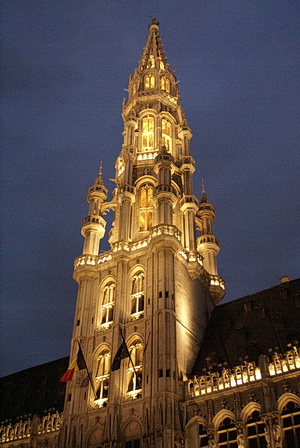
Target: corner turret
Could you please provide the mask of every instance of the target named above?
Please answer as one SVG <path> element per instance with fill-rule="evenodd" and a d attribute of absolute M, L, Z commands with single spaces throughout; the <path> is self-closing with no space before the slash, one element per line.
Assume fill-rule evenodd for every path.
<path fill-rule="evenodd" d="M 98 255 L 100 246 L 100 241 L 103 237 L 105 233 L 106 222 L 102 217 L 101 206 L 107 199 L 107 195 L 108 191 L 103 183 L 102 176 L 102 162 L 100 165 L 99 172 L 94 184 L 88 189 L 87 200 L 90 204 L 89 209 L 89 215 L 83 220 L 81 232 L 85 239 L 83 250 L 83 255 L 89 254 L 90 255 Z"/>
<path fill-rule="evenodd" d="M 214 207 L 208 200 L 204 186 L 204 182 L 202 180 L 202 194 L 198 211 L 197 212 L 196 219 L 200 232 L 200 237 L 197 238 L 197 251 L 203 258 L 203 265 L 205 269 L 209 274 L 210 278 L 210 291 L 216 305 L 221 301 L 225 294 L 225 285 L 223 279 L 218 274 L 216 258 L 220 250 L 219 243 L 213 231 L 213 222 L 216 216 Z"/>

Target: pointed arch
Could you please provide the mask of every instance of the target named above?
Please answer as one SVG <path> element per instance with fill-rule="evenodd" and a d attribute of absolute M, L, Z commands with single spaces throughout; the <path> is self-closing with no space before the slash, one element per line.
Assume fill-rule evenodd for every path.
<path fill-rule="evenodd" d="M 101 302 L 99 319 L 101 330 L 105 330 L 111 327 L 113 320 L 114 316 L 115 294 L 116 286 L 116 282 L 114 278 L 110 276 L 103 281 L 100 288 L 100 302 Z"/>
<path fill-rule="evenodd" d="M 96 351 L 94 357 L 94 364 L 93 373 L 95 393 L 96 393 L 95 401 L 99 407 L 105 407 L 108 400 L 109 384 L 110 375 L 111 355 L 111 350 L 109 344 L 102 344 Z"/>
<path fill-rule="evenodd" d="M 199 416 L 194 416 L 188 423 L 186 427 L 187 441 L 187 448 L 192 448 L 207 447 L 208 441 L 207 427 L 207 423 L 204 418 Z"/>
<path fill-rule="evenodd" d="M 276 422 L 274 430 L 277 437 L 283 439 L 283 446 L 291 448 L 300 448 L 300 398 L 296 395 L 291 393 L 287 393 L 278 398 L 278 408 L 281 414 L 280 421 L 281 425 L 279 425 L 279 422 Z"/>
<path fill-rule="evenodd" d="M 155 120 L 154 116 L 148 114 L 143 117 L 141 121 L 141 133 L 142 143 L 141 147 L 142 151 L 154 151 Z"/>
<path fill-rule="evenodd" d="M 130 316 L 131 316 L 130 320 L 136 320 L 144 317 L 145 293 L 145 272 L 143 268 L 135 268 L 131 275 L 130 290 Z"/>
<path fill-rule="evenodd" d="M 134 418 L 130 418 L 132 419 L 127 419 L 123 424 L 121 428 L 122 440 L 122 445 L 126 448 L 141 448 L 142 444 L 142 427 L 138 419 Z"/>
<path fill-rule="evenodd" d="M 163 90 L 168 93 L 171 93 L 171 84 L 169 78 L 165 76 L 162 76 L 161 81 L 161 86 L 162 90 Z"/>
<path fill-rule="evenodd" d="M 127 346 L 129 351 L 130 357 L 127 362 L 127 369 L 128 379 L 127 396 L 133 399 L 142 397 L 142 383 L 143 375 L 142 377 L 143 363 L 143 352 L 144 348 L 143 339 L 139 334 L 133 334 L 127 342 Z"/>
<path fill-rule="evenodd" d="M 237 430 L 235 420 L 235 415 L 230 411 L 225 409 L 216 414 L 213 420 L 214 425 L 216 430 L 216 440 L 219 448 L 223 447 L 224 448 L 237 448 Z"/>

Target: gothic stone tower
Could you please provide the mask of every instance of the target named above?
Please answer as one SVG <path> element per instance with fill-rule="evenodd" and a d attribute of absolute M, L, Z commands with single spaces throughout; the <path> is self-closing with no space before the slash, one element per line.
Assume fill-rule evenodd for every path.
<path fill-rule="evenodd" d="M 124 142 L 116 163 L 115 189 L 111 201 L 107 201 L 107 190 L 103 184 L 101 170 L 94 184 L 88 189 L 89 215 L 83 220 L 82 233 L 85 239 L 83 254 L 75 260 L 74 277 L 78 284 L 78 294 L 71 349 L 71 360 L 77 356 L 79 342 L 85 358 L 91 381 L 84 381 L 87 370 L 78 370 L 67 388 L 61 442 L 61 447 L 152 447 L 173 448 L 183 444 L 181 403 L 183 399 L 183 383 L 191 373 L 213 307 L 224 297 L 224 284 L 217 271 L 216 257 L 220 248 L 211 228 L 216 213 L 203 192 L 200 204 L 194 194 L 192 178 L 196 166 L 190 152 L 191 130 L 182 111 L 175 73 L 170 69 L 161 42 L 158 23 L 153 19 L 140 63 L 129 80 L 128 97 L 123 104 Z M 99 244 L 105 233 L 106 223 L 104 217 L 110 209 L 114 210 L 114 222 L 109 234 L 110 250 L 99 255 Z M 131 356 L 122 359 L 118 370 L 111 369 L 111 363 L 124 340 Z"/>

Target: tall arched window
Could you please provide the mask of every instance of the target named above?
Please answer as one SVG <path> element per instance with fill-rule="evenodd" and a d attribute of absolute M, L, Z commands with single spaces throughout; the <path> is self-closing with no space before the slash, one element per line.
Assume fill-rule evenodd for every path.
<path fill-rule="evenodd" d="M 283 438 L 284 444 L 282 445 L 286 448 L 300 448 L 300 406 L 293 401 L 289 401 L 284 408 L 281 415 L 282 421 Z M 278 428 L 278 432 L 281 430 Z"/>
<path fill-rule="evenodd" d="M 218 447 L 234 448 L 238 448 L 237 441 L 237 432 L 235 422 L 229 417 L 225 417 L 223 421 L 220 424 L 218 428 Z"/>
<path fill-rule="evenodd" d="M 154 148 L 154 117 L 148 116 L 146 116 L 142 121 L 142 150 L 153 150 Z"/>
<path fill-rule="evenodd" d="M 103 296 L 101 310 L 101 325 L 109 327 L 109 326 L 113 320 L 114 301 L 115 291 L 115 282 L 111 281 L 107 283 L 103 289 Z"/>
<path fill-rule="evenodd" d="M 95 373 L 95 381 L 96 399 L 99 405 L 103 406 L 106 402 L 108 398 L 109 384 L 110 359 L 111 355 L 109 349 L 103 349 L 99 354 L 97 358 L 96 368 Z"/>
<path fill-rule="evenodd" d="M 137 319 L 143 317 L 144 313 L 144 300 L 145 288 L 144 284 L 145 276 L 143 271 L 139 271 L 133 276 L 132 280 L 131 295 L 131 315 L 132 315 Z"/>
<path fill-rule="evenodd" d="M 168 78 L 164 77 L 162 77 L 161 82 L 161 86 L 162 90 L 167 91 L 165 92 L 170 93 L 170 80 Z"/>
<path fill-rule="evenodd" d="M 162 119 L 162 146 L 164 146 L 167 150 L 167 151 L 171 152 L 172 146 L 172 128 L 171 124 L 168 120 L 164 119 Z"/>
<path fill-rule="evenodd" d="M 267 448 L 267 444 L 265 438 L 265 425 L 261 418 L 260 414 L 258 410 L 254 410 L 250 415 L 247 420 L 246 425 L 246 435 L 248 443 L 249 448 Z"/>
<path fill-rule="evenodd" d="M 153 209 L 153 186 L 146 184 L 148 185 L 143 185 L 140 189 L 140 200 L 139 207 L 140 205 L 139 216 L 139 231 L 148 231 L 152 227 Z"/>
<path fill-rule="evenodd" d="M 141 340 L 137 338 L 129 345 L 129 349 L 130 357 L 128 360 L 128 373 L 129 377 L 128 388 L 128 394 L 133 398 L 140 398 L 142 391 L 142 373 L 143 351 L 143 344 Z"/>
<path fill-rule="evenodd" d="M 155 87 L 155 76 L 151 74 L 145 76 L 145 89 L 151 89 Z"/>

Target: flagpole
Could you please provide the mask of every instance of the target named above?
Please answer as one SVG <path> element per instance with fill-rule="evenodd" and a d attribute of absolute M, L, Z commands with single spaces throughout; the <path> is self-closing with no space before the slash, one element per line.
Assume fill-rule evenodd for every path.
<path fill-rule="evenodd" d="M 94 394 L 94 398 L 96 399 L 96 393 L 92 379 L 92 378 L 87 366 L 83 353 L 79 340 L 78 338 L 77 341 L 79 348 L 80 352 L 81 350 L 82 357 L 84 364 L 86 371 L 87 369 L 88 379 L 90 383 Z"/>
<path fill-rule="evenodd" d="M 133 369 L 133 371 L 135 375 L 137 382 L 138 384 L 139 379 L 137 375 L 137 372 L 134 365 L 129 351 L 127 347 L 125 339 L 123 335 L 120 327 L 119 326 L 119 331 L 121 335 L 123 341 L 127 349 L 129 358 Z M 142 386 L 141 384 L 140 386 Z"/>

